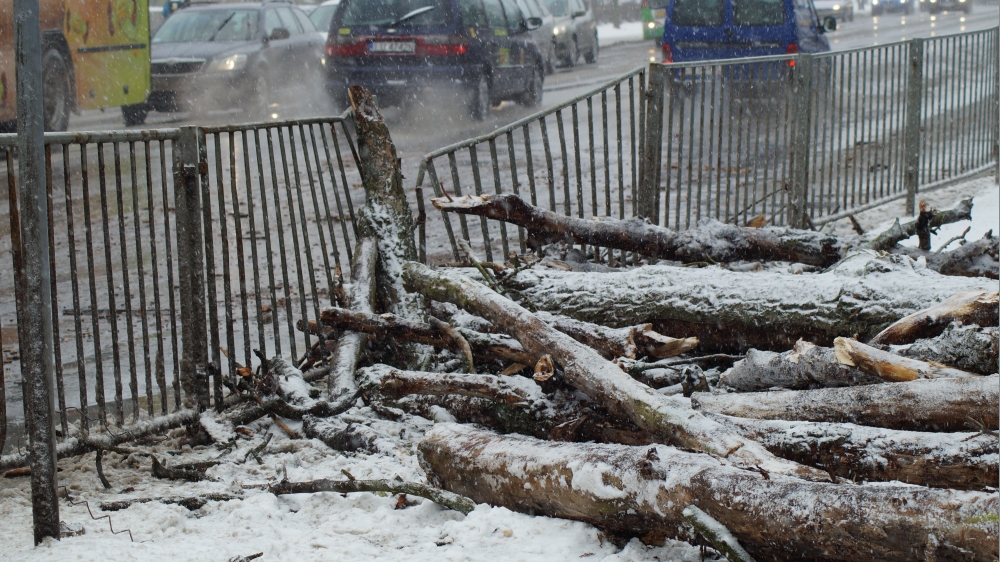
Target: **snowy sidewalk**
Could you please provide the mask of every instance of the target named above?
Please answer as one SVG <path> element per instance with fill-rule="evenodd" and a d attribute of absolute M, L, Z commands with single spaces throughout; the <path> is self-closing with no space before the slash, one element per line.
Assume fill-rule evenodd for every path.
<path fill-rule="evenodd" d="M 598 38 L 600 47 L 606 47 L 615 44 L 633 42 L 644 42 L 642 30 L 642 21 L 638 22 L 621 22 L 619 29 L 615 29 L 612 23 L 604 23 L 598 25 Z"/>

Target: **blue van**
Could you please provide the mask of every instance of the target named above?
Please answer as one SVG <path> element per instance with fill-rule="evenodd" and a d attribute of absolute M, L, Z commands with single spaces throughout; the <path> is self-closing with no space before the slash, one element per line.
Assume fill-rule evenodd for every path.
<path fill-rule="evenodd" d="M 836 29 L 836 21 L 830 17 L 819 20 L 811 0 L 669 0 L 662 39 L 663 63 L 805 53 L 830 51 L 829 43 L 824 34 Z"/>

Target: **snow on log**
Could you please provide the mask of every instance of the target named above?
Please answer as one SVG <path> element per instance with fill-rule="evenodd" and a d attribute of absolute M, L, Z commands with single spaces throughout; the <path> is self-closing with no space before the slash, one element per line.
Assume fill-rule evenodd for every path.
<path fill-rule="evenodd" d="M 890 347 L 892 351 L 901 355 L 926 361 L 930 361 L 985 375 L 996 373 L 1000 370 L 997 363 L 1000 356 L 1000 328 L 996 327 L 981 328 L 975 325 L 965 325 L 959 322 L 952 322 L 941 335 L 931 339 L 920 339 L 911 344 Z"/>
<path fill-rule="evenodd" d="M 694 505 L 690 505 L 682 511 L 682 517 L 690 525 L 730 562 L 755 562 L 754 558 L 747 553 L 732 534 L 722 524 Z"/>
<path fill-rule="evenodd" d="M 432 373 L 399 370 L 383 365 L 374 365 L 371 370 L 381 369 L 380 389 L 382 393 L 396 399 L 413 394 L 436 395 L 455 395 L 482 398 L 513 406 L 527 407 L 536 402 L 545 402 L 545 397 L 537 383 L 525 377 L 478 374 Z"/>
<path fill-rule="evenodd" d="M 918 234 L 918 228 L 921 219 L 916 219 L 905 224 L 901 225 L 897 219 L 896 223 L 889 229 L 882 233 L 865 246 L 870 249 L 880 251 L 889 251 L 899 242 Z M 933 211 L 926 226 L 929 229 L 935 229 L 945 224 L 953 223 L 972 219 L 971 213 L 973 205 L 973 199 L 964 199 L 955 208 L 943 211 Z M 921 206 L 925 206 L 923 201 Z"/>
<path fill-rule="evenodd" d="M 651 329 L 651 325 L 647 324 L 621 328 L 610 328 L 577 320 L 563 316 L 540 311 L 536 316 L 541 320 L 557 330 L 590 347 L 607 359 L 615 359 L 621 357 L 635 359 L 637 354 L 636 338 L 638 334 Z"/>
<path fill-rule="evenodd" d="M 769 471 L 817 479 L 829 479 L 825 474 L 776 458 L 757 444 L 736 437 L 717 423 L 706 418 L 682 403 L 660 394 L 629 376 L 613 363 L 602 358 L 597 352 L 553 328 L 520 306 L 490 289 L 457 273 L 437 271 L 415 262 L 405 264 L 403 272 L 407 288 L 435 300 L 453 303 L 492 322 L 496 328 L 518 339 L 526 350 L 539 356 L 549 355 L 563 368 L 565 380 L 614 415 L 629 419 L 639 427 L 673 444 L 726 457 L 743 466 L 760 466 Z"/>
<path fill-rule="evenodd" d="M 747 438 L 757 441 L 776 455 L 829 471 L 832 475 L 852 481 L 897 481 L 929 487 L 977 490 L 996 486 L 1000 475 L 998 461 L 998 437 L 988 433 L 939 433 L 895 430 L 862 426 L 846 423 L 758 420 L 711 414 L 712 418 Z"/>
<path fill-rule="evenodd" d="M 684 262 L 706 261 L 727 262 L 742 260 L 782 260 L 822 266 L 832 265 L 840 259 L 843 243 L 835 236 L 818 232 L 776 227 L 754 228 L 732 225 L 709 219 L 700 222 L 696 228 L 680 231 L 654 225 L 643 219 L 618 220 L 612 219 L 590 220 L 561 215 L 530 204 L 514 194 L 485 195 L 465 195 L 458 198 L 435 198 L 430 201 L 440 210 L 480 216 L 512 223 L 529 230 L 528 243 L 534 247 L 571 238 L 576 243 L 637 252 L 642 255 Z"/>
<path fill-rule="evenodd" d="M 905 382 L 919 379 L 967 377 L 975 376 L 970 373 L 942 365 L 933 364 L 899 355 L 866 345 L 849 338 L 838 337 L 833 344 L 837 362 L 850 367 L 855 367 L 865 372 L 879 377 L 888 382 Z"/>
<path fill-rule="evenodd" d="M 821 274 L 791 275 L 770 272 L 750 273 L 734 272 L 715 267 L 691 268 L 648 266 L 615 273 L 585 273 L 535 269 L 520 271 L 504 283 L 512 293 L 538 310 L 548 311 L 615 328 L 650 322 L 658 333 L 674 337 L 698 337 L 702 352 L 753 348 L 783 351 L 791 348 L 799 338 L 829 347 L 837 336 L 852 335 L 864 341 L 900 318 L 939 303 L 959 292 L 977 290 L 996 291 L 995 282 L 986 279 L 943 276 L 913 263 L 909 258 L 861 251 L 844 258 L 837 266 Z"/>
<path fill-rule="evenodd" d="M 947 326 L 954 321 L 986 327 L 998 325 L 998 314 L 1000 314 L 1000 292 L 995 291 L 996 283 L 985 284 L 986 290 L 973 290 L 960 292 L 941 302 L 903 317 L 884 329 L 868 342 L 872 345 L 897 345 L 911 343 L 918 339 L 934 337 L 942 333 Z"/>
<path fill-rule="evenodd" d="M 914 259 L 925 258 L 928 267 L 946 275 L 977 277 L 1000 278 L 1000 240 L 989 231 L 981 239 L 958 246 L 954 251 L 928 251 L 917 248 L 903 247 L 894 248 L 892 252 L 906 255 Z"/>
<path fill-rule="evenodd" d="M 982 424 L 983 428 L 997 430 L 1000 413 L 1000 376 L 993 376 L 917 380 L 909 382 L 841 388 L 724 394 L 694 393 L 690 399 L 695 410 L 746 418 L 761 419 L 843 422 L 893 429 L 921 431 L 966 431 L 974 424 Z"/>
<path fill-rule="evenodd" d="M 355 370 L 369 338 L 366 334 L 356 331 L 345 331 L 337 341 L 333 350 L 328 379 L 328 390 L 329 400 L 333 402 L 346 401 L 353 401 L 358 391 L 355 375 Z M 351 308 L 360 313 L 371 313 L 375 300 L 375 270 L 378 253 L 377 243 L 370 238 L 363 238 L 358 241 L 353 258 L 349 302 Z"/>
<path fill-rule="evenodd" d="M 747 356 L 721 375 L 719 384 L 739 392 L 755 392 L 775 388 L 782 388 L 792 390 L 865 385 L 884 382 L 881 378 L 852 367 L 838 363 L 833 349 L 819 346 L 800 340 L 795 345 L 792 350 L 781 353 L 752 349 L 747 352 Z"/>
<path fill-rule="evenodd" d="M 462 425 L 437 424 L 418 446 L 431 483 L 477 501 L 516 510 L 588 522 L 598 527 L 640 536 L 655 530 L 670 538 L 692 539 L 690 528 L 683 520 L 682 510 L 692 503 L 725 526 L 754 558 L 793 560 L 957 560 L 996 561 L 998 554 L 998 497 L 996 493 L 935 489 L 899 484 L 857 485 L 804 482 L 799 479 L 735 468 L 729 460 L 663 446 L 631 446 L 584 443 L 560 443 L 513 435 L 504 436 Z"/>

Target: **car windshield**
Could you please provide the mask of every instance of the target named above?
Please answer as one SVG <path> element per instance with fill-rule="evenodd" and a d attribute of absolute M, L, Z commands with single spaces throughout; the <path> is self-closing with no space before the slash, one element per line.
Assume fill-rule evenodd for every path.
<path fill-rule="evenodd" d="M 558 17 L 563 17 L 568 15 L 568 0 L 546 0 L 546 6 L 551 14 Z"/>
<path fill-rule="evenodd" d="M 316 8 L 309 14 L 309 18 L 312 22 L 316 29 L 325 32 L 329 30 L 332 18 L 338 6 L 333 4 L 323 5 Z"/>
<path fill-rule="evenodd" d="M 733 15 L 735 26 L 772 26 L 784 24 L 785 19 L 784 0 L 733 0 Z"/>
<path fill-rule="evenodd" d="M 450 23 L 450 3 L 445 0 L 347 0 L 347 5 L 341 18 L 340 25 L 345 27 L 358 26 L 432 27 L 444 27 Z"/>
<path fill-rule="evenodd" d="M 174 14 L 163 23 L 152 39 L 152 43 L 246 41 L 254 39 L 257 33 L 258 10 L 213 10 L 181 11 Z"/>
<path fill-rule="evenodd" d="M 675 0 L 674 4 L 673 21 L 674 25 L 703 27 L 708 26 L 722 26 L 724 18 L 723 12 L 724 0 Z"/>

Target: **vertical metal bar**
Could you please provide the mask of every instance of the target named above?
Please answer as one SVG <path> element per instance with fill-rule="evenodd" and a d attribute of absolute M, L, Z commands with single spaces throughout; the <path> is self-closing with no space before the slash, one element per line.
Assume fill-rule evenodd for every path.
<path fill-rule="evenodd" d="M 146 409 L 149 415 L 153 416 L 153 397 L 152 368 L 150 356 L 150 349 L 145 286 L 145 269 L 141 231 L 140 205 L 138 197 L 139 183 L 137 177 L 135 149 L 135 142 L 130 142 L 129 147 L 133 216 L 133 231 L 136 254 L 136 266 L 138 277 L 140 324 L 143 350 L 145 394 L 147 401 Z M 151 205 L 151 201 L 147 201 L 147 205 Z"/>
<path fill-rule="evenodd" d="M 329 259 L 331 252 L 328 248 L 323 233 L 323 223 L 326 223 L 335 264 L 338 270 L 341 270 L 340 255 L 332 220 L 325 182 L 323 177 L 321 164 L 315 132 L 313 125 L 308 125 L 310 143 L 306 143 L 304 133 L 302 136 L 307 165 L 307 172 L 310 178 L 310 185 L 317 227 L 319 233 L 324 266 L 328 284 L 328 296 L 334 303 L 335 275 Z M 316 175 L 319 185 L 319 190 L 323 203 L 322 209 L 317 198 L 317 193 L 312 181 L 312 173 L 308 165 L 308 144 L 311 144 L 316 168 Z M 300 132 L 304 129 L 300 125 Z M 324 128 L 320 126 L 320 131 Z"/>
<path fill-rule="evenodd" d="M 322 140 L 326 159 L 330 173 L 331 185 L 338 213 L 338 219 L 340 224 L 346 251 L 348 258 L 347 262 L 349 265 L 352 254 L 350 239 L 347 229 L 347 219 L 344 215 L 340 193 L 338 189 L 328 142 L 326 135 L 326 127 L 320 127 L 320 136 Z M 339 250 L 334 250 L 337 252 L 335 256 L 336 261 L 340 266 L 340 257 Z M 349 187 L 344 176 L 343 185 L 344 190 L 346 193 Z M 324 203 L 327 209 L 330 208 L 324 191 Z M 337 132 L 331 124 L 331 135 L 335 137 Z M 327 213 L 328 220 L 333 220 L 328 211 Z M 331 225 L 331 237 L 333 237 Z M 346 272 L 342 269 L 342 275 Z M 341 166 L 342 175 L 343 170 Z"/>
<path fill-rule="evenodd" d="M 180 183 L 175 185 L 175 204 L 177 224 L 177 234 L 182 336 L 181 381 L 188 401 L 192 401 L 200 412 L 209 409 L 209 390 L 207 378 L 208 346 L 206 327 L 205 276 L 205 263 L 201 238 L 203 231 L 202 220 L 201 197 L 199 186 L 199 160 L 198 132 L 195 127 L 184 127 L 181 131 L 179 142 L 180 159 L 179 166 Z"/>
<path fill-rule="evenodd" d="M 113 145 L 116 198 L 117 213 L 118 217 L 120 252 L 123 286 L 123 297 L 125 309 L 125 320 L 129 361 L 129 387 L 132 404 L 133 420 L 138 420 L 138 386 L 136 364 L 132 307 L 131 298 L 130 270 L 128 260 L 127 243 L 125 225 L 125 211 L 124 206 L 120 148 L 120 143 L 116 142 Z M 111 314 L 117 316 L 117 310 L 112 310 Z M 118 383 L 115 390 L 118 390 Z"/>
<path fill-rule="evenodd" d="M 271 191 L 273 198 L 278 237 L 283 290 L 285 294 L 286 318 L 290 349 L 293 357 L 298 357 L 294 333 L 293 308 L 287 262 L 287 253 L 285 247 L 280 200 L 278 185 L 277 169 L 274 158 L 275 154 L 273 143 L 273 137 L 270 129 L 263 129 L 267 139 L 267 153 L 269 161 L 271 174 Z M 258 169 L 261 175 L 260 187 L 261 191 L 262 206 L 266 200 L 266 190 L 263 176 L 262 159 L 258 154 Z M 263 325 L 261 305 L 258 289 L 257 294 L 257 306 L 258 324 Z M 277 302 L 272 299 L 272 320 L 277 321 Z M 257 129 L 257 146 L 259 152 L 260 142 L 260 129 Z M 255 236 L 252 232 L 251 238 L 253 242 L 252 247 L 256 253 Z M 276 328 L 275 335 L 275 342 L 280 341 L 280 336 Z M 271 251 L 268 249 L 268 264 L 271 260 Z M 255 280 L 257 278 L 257 274 L 255 269 Z M 264 227 L 269 232 L 270 228 Z M 270 286 L 274 287 L 273 281 Z M 255 268 L 257 262 L 255 257 Z M 250 195 L 248 190 L 248 200 Z M 269 242 L 269 238 L 265 240 Z M 269 271 L 273 268 L 269 267 Z"/>
<path fill-rule="evenodd" d="M 168 300 L 170 315 L 171 341 L 174 399 L 175 409 L 179 409 L 181 405 L 180 369 L 177 322 L 176 301 L 174 278 L 174 262 L 172 256 L 173 249 L 170 235 L 173 231 L 175 242 L 177 238 L 176 230 L 172 230 L 170 224 L 170 218 L 168 188 L 165 158 L 161 158 L 161 180 L 162 202 L 164 221 L 164 236 L 166 244 L 167 286 Z M 174 189 L 175 194 L 180 183 L 179 171 L 180 165 L 180 147 L 177 139 L 173 139 L 171 143 Z M 161 140 L 160 147 L 160 154 L 164 155 L 164 144 Z"/>
<path fill-rule="evenodd" d="M 576 200 L 579 218 L 584 218 L 584 202 L 582 176 L 581 161 L 581 147 L 579 126 L 578 103 L 574 103 L 571 109 L 574 155 L 574 167 L 576 182 Z"/>
<path fill-rule="evenodd" d="M 648 86 L 647 82 L 652 80 L 652 76 L 647 76 L 646 72 L 640 72 L 638 79 L 638 96 L 633 89 L 634 80 L 630 78 L 629 82 L 630 110 L 631 157 L 632 173 L 632 187 L 633 215 L 637 215 L 638 203 L 638 186 L 645 181 L 642 176 L 644 165 L 641 161 L 646 153 L 646 131 L 647 121 L 645 117 L 647 113 L 646 106 L 647 99 L 646 95 Z M 638 148 L 636 148 L 636 120 L 638 120 Z M 638 108 L 636 111 L 635 102 L 637 96 L 638 98 Z"/>
<path fill-rule="evenodd" d="M 309 288 L 312 292 L 314 313 L 316 321 L 319 322 L 319 299 L 312 254 L 310 238 L 308 230 L 298 162 L 298 151 L 295 138 L 295 127 L 289 126 L 288 131 L 288 142 L 292 165 L 295 188 L 294 192 L 298 205 L 302 239 L 302 252 L 305 256 L 306 268 L 308 272 Z M 304 290 L 302 290 L 301 298 L 302 306 L 302 319 L 307 322 L 309 320 L 307 298 Z M 311 346 L 308 331 L 304 331 L 307 353 Z M 307 176 L 309 176 L 308 152 L 305 150 L 305 159 Z M 300 125 L 299 130 L 301 142 L 305 146 L 305 138 Z M 297 262 L 299 266 L 301 275 L 301 265 Z M 322 335 L 317 336 L 322 340 Z"/>
<path fill-rule="evenodd" d="M 474 145 L 469 147 L 470 159 L 473 176 L 475 193 L 479 196 L 483 194 L 480 170 L 478 160 L 477 147 Z M 493 261 L 492 254 L 492 247 L 488 227 L 487 219 L 484 217 L 480 217 L 480 223 L 486 257 L 487 261 Z"/>
<path fill-rule="evenodd" d="M 537 205 L 537 194 L 534 174 L 533 155 L 531 145 L 529 124 L 525 124 L 522 128 L 522 133 L 524 145 L 526 164 L 526 172 L 528 181 L 530 200 L 532 205 Z"/>
<path fill-rule="evenodd" d="M 676 81 L 670 76 L 670 84 L 669 88 L 665 88 L 666 93 L 669 97 L 669 103 L 665 102 L 666 119 L 665 140 L 666 162 L 665 166 L 666 174 L 663 199 L 664 201 L 664 217 L 663 226 L 670 227 L 670 197 L 673 184 L 671 171 L 674 166 L 674 116 L 678 99 Z M 678 70 L 669 74 L 678 75 Z M 657 182 L 657 191 L 659 188 L 659 182 Z M 663 143 L 662 137 L 661 133 L 661 143 Z"/>
<path fill-rule="evenodd" d="M 455 152 L 450 152 L 448 155 L 453 192 L 460 197 L 463 194 L 458 170 L 457 157 Z M 471 241 L 468 226 L 468 222 L 464 214 L 459 214 L 460 228 L 464 240 Z M 429 172 L 434 167 L 431 161 Z M 431 177 L 437 177 L 435 175 Z"/>
<path fill-rule="evenodd" d="M 623 133 L 622 114 L 621 83 L 615 85 L 616 120 L 616 146 L 618 181 L 618 196 L 619 218 L 622 221 L 625 217 L 625 199 L 624 192 L 625 162 L 623 156 Z M 624 252 L 621 259 L 624 263 Z M 630 147 L 631 150 L 635 147 Z"/>
<path fill-rule="evenodd" d="M 420 263 L 426 264 L 426 217 L 424 200 L 422 188 L 418 187 L 414 189 L 418 213 L 418 217 L 424 217 L 424 220 L 418 226 L 418 234 L 417 238 L 418 252 L 418 259 Z"/>
<path fill-rule="evenodd" d="M 923 39 L 918 38 L 908 41 L 909 50 L 906 95 L 904 134 L 903 142 L 905 159 L 904 164 L 904 184 L 906 191 L 906 211 L 908 215 L 915 215 L 916 197 L 918 188 L 920 161 L 920 119 L 922 108 L 923 65 L 924 43 Z"/>
<path fill-rule="evenodd" d="M 588 148 L 590 168 L 591 197 L 592 211 L 590 216 L 598 216 L 598 205 L 596 175 L 596 158 L 594 140 L 593 98 L 588 96 L 587 101 L 588 125 Z"/>
<path fill-rule="evenodd" d="M 648 68 L 648 87 L 645 92 L 646 110 L 643 121 L 645 129 L 645 152 L 642 158 L 643 167 L 642 182 L 638 189 L 636 214 L 647 218 L 655 224 L 659 223 L 658 210 L 655 203 L 658 186 L 655 182 L 662 158 L 663 115 L 664 101 L 664 89 L 666 78 L 666 69 L 663 64 L 651 63 Z"/>
<path fill-rule="evenodd" d="M 331 135 L 344 189 L 344 194 L 348 209 L 351 224 L 353 229 L 356 240 L 358 236 L 358 226 L 355 214 L 352 197 L 350 191 L 350 184 L 347 182 L 345 169 L 339 143 L 339 137 L 334 131 Z M 345 122 L 341 121 L 342 130 L 346 139 L 356 166 L 358 162 L 358 156 L 351 138 L 346 126 Z M 348 259 L 349 263 L 353 259 L 351 246 L 348 244 Z"/>
<path fill-rule="evenodd" d="M 68 144 L 62 146 L 64 169 L 64 191 L 67 227 L 68 250 L 70 265 L 70 274 L 74 315 L 74 327 L 77 359 L 76 364 L 79 386 L 80 412 L 87 412 L 88 401 L 84 345 L 83 341 L 82 312 L 77 261 L 73 203 L 70 176 L 70 153 Z M 81 418 L 81 427 L 84 431 L 89 430 L 89 418 L 84 414 Z M 8 161 L 8 176 L 12 176 L 12 167 Z M 81 166 L 87 166 L 85 160 Z M 0 371 L 0 379 L 4 375 Z"/>
<path fill-rule="evenodd" d="M 243 358 L 249 366 L 251 356 L 249 308 L 244 240 L 237 175 L 236 150 L 237 146 L 234 132 L 230 132 L 228 137 L 229 143 L 230 189 L 232 205 L 232 213 L 235 224 L 235 247 L 240 296 L 241 313 L 243 332 Z M 247 216 L 250 230 L 251 240 L 255 232 L 254 223 L 252 189 L 249 163 L 247 159 L 248 151 L 247 131 L 240 131 L 245 173 L 247 200 Z M 280 345 L 280 337 L 276 330 L 274 336 L 276 346 Z M 236 349 L 230 349 L 231 354 L 236 358 Z M 253 256 L 253 264 L 257 263 L 255 252 Z M 261 171 L 261 183 L 263 183 L 263 175 Z M 254 252 L 257 247 L 253 246 Z"/>
<path fill-rule="evenodd" d="M 610 153 L 608 126 L 609 125 L 608 110 L 608 100 L 607 89 L 601 92 L 602 102 L 602 131 L 603 151 L 605 210 L 605 216 L 610 217 L 612 212 L 611 207 L 611 200 Z"/>
<path fill-rule="evenodd" d="M 436 172 L 433 159 L 426 161 L 426 169 L 436 196 L 440 197 L 445 196 Z M 460 260 L 458 252 L 458 248 L 452 226 L 450 217 L 447 213 L 443 213 L 444 224 L 453 250 L 453 257 L 456 262 Z M 465 239 L 469 239 L 466 233 Z"/>
<path fill-rule="evenodd" d="M 511 183 L 514 195 L 520 195 L 520 191 L 519 187 L 520 183 L 518 178 L 513 131 L 506 132 L 507 152 L 509 167 L 511 174 Z M 525 232 L 523 228 L 517 227 L 518 234 L 519 250 L 522 254 L 526 251 L 525 242 Z M 509 255 L 505 252 L 504 260 Z M 418 209 L 418 216 L 420 216 L 420 212 Z M 530 155 L 527 156 L 530 160 Z"/>
<path fill-rule="evenodd" d="M 564 126 L 561 109 L 556 114 L 557 129 L 560 146 L 560 153 L 562 164 L 562 173 L 564 197 L 563 205 L 564 207 L 564 213 L 567 217 L 572 215 L 572 207 L 570 189 L 570 184 L 569 165 Z"/>
<path fill-rule="evenodd" d="M 214 398 L 216 409 L 220 411 L 223 407 L 222 375 L 219 367 L 221 362 L 218 310 L 217 287 L 215 261 L 212 209 L 207 150 L 204 131 L 199 128 L 196 136 L 198 144 L 197 157 L 201 199 L 203 230 L 199 235 L 204 246 L 205 268 L 205 278 L 208 320 L 208 332 L 209 344 L 207 356 L 215 368 L 206 370 L 205 376 L 213 378 L 211 382 L 206 380 L 206 384 L 210 384 Z M 220 208 L 220 229 L 224 228 L 224 212 Z"/>
<path fill-rule="evenodd" d="M 157 337 L 157 349 L 155 361 L 155 373 L 158 390 L 160 394 L 161 414 L 166 414 L 168 410 L 168 394 L 165 377 L 164 344 L 163 328 L 159 287 L 159 268 L 156 244 L 156 227 L 154 211 L 155 207 L 150 150 L 150 141 L 145 141 L 145 155 L 147 206 L 147 214 L 150 236 L 150 253 L 151 271 L 153 286 L 155 325 Z M 163 149 L 163 141 L 160 141 L 159 152 L 161 163 L 165 155 Z M 74 250 L 70 247 L 71 255 Z"/>
<path fill-rule="evenodd" d="M 992 127 L 992 157 L 996 167 L 994 175 L 995 183 L 1000 184 L 1000 32 L 996 28 L 991 32 L 992 38 L 992 43 L 989 51 L 993 58 L 992 73 L 993 71 L 993 101 L 992 99 L 993 112 L 991 117 Z"/>
<path fill-rule="evenodd" d="M 555 187 L 554 168 L 551 150 L 551 146 L 545 118 L 544 116 L 539 119 L 540 131 L 542 139 L 546 165 L 547 175 L 547 181 L 549 196 L 549 210 L 555 212 L 556 210 Z"/>
<path fill-rule="evenodd" d="M 271 192 L 274 198 L 275 212 L 283 278 L 283 289 L 288 296 L 289 285 L 284 247 L 284 231 L 281 225 L 281 215 L 272 142 L 270 129 L 257 127 L 254 131 L 254 155 L 256 160 L 265 246 L 269 294 L 271 301 L 271 318 L 275 354 L 280 356 L 282 352 L 278 308 L 271 239 L 272 230 L 269 223 L 269 214 L 264 159 L 261 154 L 261 130 L 267 136 L 268 156 L 272 181 Z M 242 137 L 244 167 L 246 176 L 246 188 L 252 258 L 253 262 L 254 289 L 259 348 L 266 353 L 266 337 L 264 331 L 264 313 L 261 296 L 261 280 L 257 241 L 257 231 L 254 220 L 252 182 L 249 147 L 246 132 L 241 132 Z M 290 298 L 286 298 L 286 306 L 290 344 L 294 356 L 295 344 L 291 317 L 292 303 Z M 246 355 L 247 366 L 251 364 L 253 359 L 249 352 L 249 344 L 247 344 Z M 248 320 L 244 320 L 244 325 L 248 325 Z"/>
<path fill-rule="evenodd" d="M 45 537 L 60 538 L 60 532 L 52 394 L 53 359 L 52 354 L 52 319 L 50 315 L 48 215 L 45 193 L 45 167 L 43 124 L 40 4 L 37 0 L 14 0 L 18 145 L 20 188 L 20 230 L 16 242 L 12 231 L 12 246 L 18 261 L 14 270 L 18 317 L 18 330 L 26 425 L 29 440 L 34 541 L 37 546 Z"/>
<path fill-rule="evenodd" d="M 230 257 L 231 247 L 228 240 L 229 225 L 226 217 L 225 188 L 224 184 L 221 133 L 213 133 L 215 164 L 215 179 L 220 225 L 219 231 L 222 262 L 223 293 L 226 339 L 226 354 L 230 377 L 234 379 L 237 375 L 234 358 L 236 354 L 234 329 L 236 325 L 232 305 L 232 279 L 230 263 Z M 234 220 L 239 221 L 239 211 L 234 198 Z M 233 134 L 230 133 L 229 153 L 233 154 L 232 145 Z M 242 243 L 238 234 L 235 243 L 240 250 Z M 223 406 L 217 397 L 216 410 Z M 220 363 L 218 372 L 222 373 L 222 368 Z M 237 225 L 236 232 L 240 230 Z"/>
<path fill-rule="evenodd" d="M 495 192 L 500 195 L 502 192 L 498 154 L 496 146 L 496 138 L 491 138 L 488 142 L 490 152 L 491 164 L 494 182 Z M 499 226 L 501 234 L 502 252 L 501 262 L 509 255 L 509 245 L 505 221 L 499 221 Z"/>
<path fill-rule="evenodd" d="M 68 436 L 68 426 L 65 396 L 58 318 L 58 308 L 57 275 L 55 253 L 55 240 L 53 210 L 54 204 L 52 189 L 52 181 L 51 146 L 47 144 L 44 148 L 45 164 L 45 181 L 47 224 L 49 247 L 49 286 L 51 298 L 52 350 L 54 358 L 54 371 L 57 395 L 57 410 L 63 437 Z"/>
<path fill-rule="evenodd" d="M 811 83 L 812 55 L 805 54 L 797 56 L 795 87 L 795 101 L 796 105 L 795 128 L 793 182 L 789 202 L 789 224 L 794 228 L 805 228 L 807 223 L 807 211 L 809 152 L 810 141 L 809 136 L 810 127 Z"/>
<path fill-rule="evenodd" d="M 98 143 L 97 147 L 99 184 L 100 192 L 106 280 L 108 293 L 108 316 L 111 326 L 111 334 L 113 369 L 115 389 L 115 416 L 120 425 L 123 421 L 123 404 L 121 372 L 119 334 L 117 320 L 117 301 L 115 296 L 114 269 L 111 253 L 112 244 L 110 237 L 107 194 L 106 167 L 103 149 L 103 144 Z M 92 306 L 97 306 L 96 301 Z"/>

